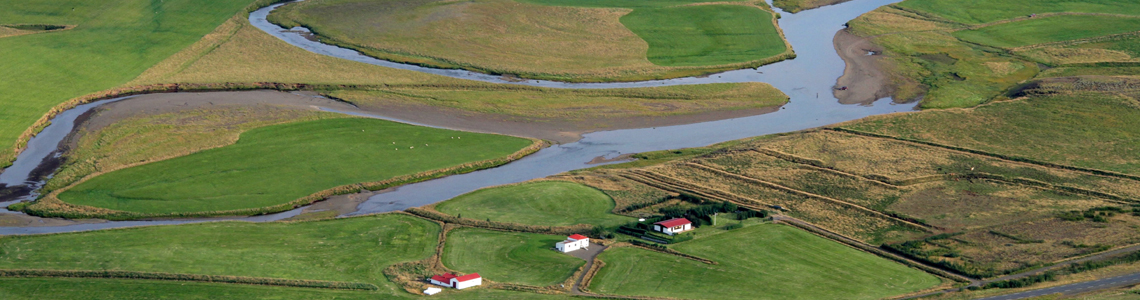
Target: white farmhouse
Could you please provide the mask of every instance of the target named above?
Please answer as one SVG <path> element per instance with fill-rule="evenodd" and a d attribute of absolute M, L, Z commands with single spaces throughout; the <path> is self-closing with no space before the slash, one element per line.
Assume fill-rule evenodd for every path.
<path fill-rule="evenodd" d="M 658 231 L 671 235 L 687 231 L 692 230 L 692 223 L 688 220 L 684 218 L 676 218 L 668 220 L 654 223 L 654 231 Z"/>
<path fill-rule="evenodd" d="M 469 287 L 481 285 L 482 279 L 478 273 L 474 273 L 462 276 L 458 276 L 448 273 L 446 274 L 433 276 L 429 280 L 432 284 L 459 289 L 464 289 Z"/>
<path fill-rule="evenodd" d="M 584 248 L 588 248 L 589 244 L 589 238 L 585 236 L 578 234 L 571 235 L 564 241 L 556 243 L 556 249 L 564 253 L 573 251 Z"/>

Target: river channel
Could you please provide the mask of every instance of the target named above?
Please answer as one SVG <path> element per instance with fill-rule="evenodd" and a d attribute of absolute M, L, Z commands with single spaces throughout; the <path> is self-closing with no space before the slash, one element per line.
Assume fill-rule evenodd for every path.
<path fill-rule="evenodd" d="M 791 101 L 776 112 L 754 116 L 683 125 L 586 133 L 579 141 L 549 147 L 527 157 L 500 167 L 432 180 L 368 194 L 369 198 L 346 216 L 394 211 L 443 201 L 480 188 L 520 182 L 593 166 L 587 163 L 598 157 L 613 158 L 623 154 L 701 146 L 748 137 L 808 129 L 881 114 L 914 110 L 915 104 L 894 104 L 888 97 L 867 105 L 843 105 L 832 94 L 832 89 L 844 70 L 844 63 L 835 50 L 833 38 L 846 22 L 862 14 L 900 0 L 857 0 L 793 14 L 781 12 L 780 25 L 797 54 L 798 58 L 757 68 L 729 71 L 708 76 L 649 81 L 612 83 L 569 83 L 537 80 L 513 81 L 497 76 L 461 70 L 436 69 L 390 62 L 368 57 L 351 50 L 320 43 L 306 38 L 303 28 L 283 29 L 266 21 L 266 16 L 281 3 L 251 12 L 249 21 L 258 28 L 293 45 L 314 53 L 382 66 L 479 81 L 560 88 L 617 88 L 731 82 L 763 82 L 771 84 L 789 96 Z M 44 179 L 31 176 L 44 159 L 57 155 L 59 145 L 74 127 L 76 117 L 113 99 L 80 106 L 59 115 L 50 126 L 29 143 L 37 146 L 22 153 L 13 166 L 0 175 L 0 184 L 38 187 Z M 266 216 L 176 220 L 106 222 L 58 226 L 0 227 L 0 235 L 50 233 L 152 225 L 163 225 L 223 220 L 272 221 L 287 218 L 300 213 L 300 209 Z M 432 124 L 427 120 L 396 120 L 411 123 Z M 327 111 L 342 112 L 327 107 Z M 359 113 L 350 114 L 380 117 Z"/>

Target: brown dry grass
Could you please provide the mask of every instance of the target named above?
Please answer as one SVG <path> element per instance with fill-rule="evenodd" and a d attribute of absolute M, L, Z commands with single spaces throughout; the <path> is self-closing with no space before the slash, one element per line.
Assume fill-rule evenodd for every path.
<path fill-rule="evenodd" d="M 1052 64 L 1067 64 L 1086 63 L 1139 61 L 1126 52 L 1106 49 L 1088 48 L 1045 47 L 1015 52 L 1015 53 L 1037 60 L 1048 62 Z"/>
<path fill-rule="evenodd" d="M 157 83 L 215 83 L 238 82 L 274 82 L 324 84 L 358 84 L 365 85 L 388 84 L 422 84 L 466 82 L 461 80 L 415 72 L 388 68 L 315 54 L 288 44 L 253 27 L 243 16 L 239 15 L 228 21 L 196 43 L 165 60 L 125 85 L 130 86 Z"/>
<path fill-rule="evenodd" d="M 914 186 L 914 190 L 892 205 L 888 209 L 919 218 L 934 226 L 955 230 L 966 230 L 1051 217 L 1059 211 L 1082 210 L 1100 206 L 1107 206 L 1115 204 L 1100 199 L 1072 198 L 1058 195 L 1054 193 L 1032 188 L 993 183 L 980 180 L 974 183 L 957 182 L 953 183 L 939 182 Z M 988 193 L 975 192 L 971 190 L 995 190 Z"/>

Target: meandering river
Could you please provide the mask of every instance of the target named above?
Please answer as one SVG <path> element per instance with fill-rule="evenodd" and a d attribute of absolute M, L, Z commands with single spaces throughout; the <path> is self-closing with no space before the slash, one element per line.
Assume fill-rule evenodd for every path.
<path fill-rule="evenodd" d="M 351 50 L 307 40 L 301 29 L 285 30 L 266 21 L 266 16 L 281 3 L 250 13 L 250 22 L 258 28 L 293 45 L 314 53 L 383 66 L 479 81 L 561 88 L 616 88 L 728 82 L 763 82 L 771 84 L 791 97 L 790 103 L 773 113 L 747 117 L 675 126 L 595 132 L 586 134 L 577 142 L 552 146 L 527 157 L 500 167 L 408 185 L 374 194 L 349 215 L 385 212 L 436 203 L 480 188 L 525 181 L 592 166 L 586 163 L 597 157 L 612 158 L 622 154 L 701 146 L 748 137 L 806 129 L 853 120 L 873 115 L 914 110 L 914 104 L 893 104 L 890 99 L 882 99 L 869 105 L 842 105 L 832 95 L 833 85 L 845 68 L 833 45 L 833 38 L 847 21 L 874 9 L 899 0 L 858 0 L 792 14 L 782 12 L 781 27 L 797 54 L 798 58 L 753 69 L 730 71 L 709 76 L 622 83 L 569 83 L 533 80 L 517 82 L 490 75 L 461 70 L 436 69 L 390 62 L 368 57 Z M 73 129 L 75 118 L 110 100 L 81 106 L 59 115 L 47 129 L 32 140 L 34 145 L 21 154 L 13 166 L 0 175 L 0 184 L 39 186 L 42 179 L 28 180 L 33 170 L 46 158 L 53 156 L 66 135 Z M 59 226 L 19 227 L 0 227 L 0 235 L 63 232 L 138 226 L 175 224 L 233 219 L 257 222 L 284 219 L 300 213 L 300 209 L 266 216 L 177 220 L 108 222 Z"/>

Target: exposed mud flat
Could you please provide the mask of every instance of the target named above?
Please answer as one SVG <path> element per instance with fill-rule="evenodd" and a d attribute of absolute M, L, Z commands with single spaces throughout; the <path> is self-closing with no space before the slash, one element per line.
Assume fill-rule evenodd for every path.
<path fill-rule="evenodd" d="M 889 76 L 883 72 L 879 63 L 883 49 L 866 38 L 857 36 L 845 30 L 841 30 L 835 35 L 834 42 L 836 50 L 845 63 L 844 73 L 837 81 L 833 94 L 842 104 L 868 104 L 880 99 L 889 97 L 893 91 L 889 83 Z"/>

